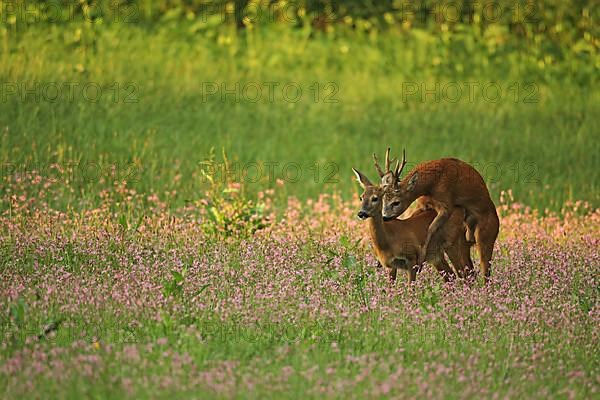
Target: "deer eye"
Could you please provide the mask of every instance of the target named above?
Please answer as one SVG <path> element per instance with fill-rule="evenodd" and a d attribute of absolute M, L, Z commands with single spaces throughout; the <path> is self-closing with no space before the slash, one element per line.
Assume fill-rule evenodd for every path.
<path fill-rule="evenodd" d="M 398 201 L 396 201 L 392 203 L 391 206 L 394 207 L 398 207 L 400 204 L 400 202 Z"/>

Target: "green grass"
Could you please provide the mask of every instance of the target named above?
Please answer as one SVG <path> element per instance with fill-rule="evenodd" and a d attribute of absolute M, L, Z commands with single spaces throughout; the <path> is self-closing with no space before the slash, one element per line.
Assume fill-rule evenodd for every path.
<path fill-rule="evenodd" d="M 0 103 L 1 157 L 4 177 L 16 170 L 39 168 L 47 172 L 51 163 L 75 166 L 72 180 L 76 189 L 70 205 L 81 208 L 80 199 L 92 196 L 118 177 L 128 179 L 129 185 L 141 192 L 178 190 L 172 201 L 179 204 L 199 196 L 199 163 L 207 158 L 211 148 L 222 149 L 238 164 L 238 172 L 249 163 L 274 162 L 272 177 L 264 164 L 260 181 L 254 182 L 255 168 L 249 167 L 248 190 L 255 192 L 274 185 L 275 177 L 285 178 L 286 163 L 298 163 L 303 175 L 294 181 L 296 165 L 289 167 L 285 194 L 307 197 L 338 190 L 346 195 L 355 190 L 350 171 L 351 165 L 374 175 L 370 155 L 391 146 L 396 155 L 405 146 L 410 163 L 452 155 L 475 164 L 485 177 L 496 201 L 501 190 L 512 189 L 516 199 L 536 208 L 558 209 L 568 200 L 587 200 L 598 206 L 599 150 L 597 119 L 600 109 L 600 95 L 591 89 L 598 79 L 597 59 L 558 61 L 540 68 L 536 52 L 516 49 L 492 52 L 478 47 L 473 49 L 418 35 L 313 37 L 306 31 L 275 28 L 234 36 L 227 29 L 195 37 L 173 29 L 124 26 L 84 31 L 80 39 L 74 38 L 79 25 L 27 30 L 18 39 L 5 34 L 0 75 L 5 89 Z M 260 101 L 253 103 L 243 96 L 202 95 L 207 82 L 232 88 L 250 83 L 278 82 L 272 102 L 265 87 Z M 301 99 L 295 103 L 284 100 L 281 88 L 292 81 L 303 90 Z M 482 87 L 495 82 L 503 92 L 499 102 L 485 101 Z M 90 82 L 102 86 L 102 94 L 96 103 L 85 98 L 81 88 Z M 50 81 L 62 86 L 61 99 L 49 102 L 42 97 Z M 455 96 L 455 85 L 463 90 L 456 103 L 423 92 L 434 89 L 438 96 Z M 34 95 L 23 92 L 34 83 L 40 85 Z M 9 92 L 8 84 L 21 85 L 19 94 Z M 76 84 L 71 100 L 65 82 Z M 475 82 L 479 85 L 470 96 L 467 82 Z M 118 172 L 111 175 L 109 165 L 116 165 Z M 328 95 L 337 103 L 324 102 Z M 493 98 L 495 88 L 485 93 Z M 218 44 L 229 39 L 231 45 Z"/>

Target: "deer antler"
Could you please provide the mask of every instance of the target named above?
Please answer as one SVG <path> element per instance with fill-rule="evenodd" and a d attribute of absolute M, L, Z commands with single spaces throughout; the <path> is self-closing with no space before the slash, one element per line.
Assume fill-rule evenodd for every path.
<path fill-rule="evenodd" d="M 373 153 L 373 158 L 375 166 L 380 177 L 383 177 L 385 174 L 382 170 L 380 166 L 379 167 L 378 159 L 375 153 Z"/>
<path fill-rule="evenodd" d="M 388 147 L 386 151 L 385 160 L 385 172 L 382 170 L 378 162 L 378 159 L 375 153 L 373 153 L 373 157 L 375 165 L 375 166 L 380 177 L 382 177 L 386 174 L 392 172 L 390 168 L 390 164 L 397 160 L 395 159 L 390 160 L 390 147 Z"/>
<path fill-rule="evenodd" d="M 390 157 L 389 159 L 390 151 L 390 147 L 388 147 L 386 151 L 385 160 L 385 165 L 386 173 L 390 171 Z"/>
<path fill-rule="evenodd" d="M 399 161 L 397 161 L 395 169 L 394 174 L 396 178 L 399 178 L 401 173 L 405 166 L 407 162 L 406 163 L 405 149 L 403 149 L 403 157 L 401 165 Z"/>

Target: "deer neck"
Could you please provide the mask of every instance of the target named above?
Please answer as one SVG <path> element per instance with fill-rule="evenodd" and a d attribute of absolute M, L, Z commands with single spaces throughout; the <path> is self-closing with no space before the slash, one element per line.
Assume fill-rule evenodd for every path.
<path fill-rule="evenodd" d="M 375 213 L 375 216 L 369 218 L 369 230 L 371 238 L 375 246 L 380 249 L 383 250 L 387 249 L 389 246 L 388 236 L 384 226 L 384 222 L 380 211 L 377 213 Z"/>
<path fill-rule="evenodd" d="M 433 181 L 433 175 L 426 172 L 419 171 L 419 178 L 416 183 L 414 187 L 411 191 L 409 197 L 409 203 L 411 203 L 421 196 L 428 195 Z M 409 181 L 413 174 L 409 174 L 404 180 L 402 184 L 406 187 Z"/>

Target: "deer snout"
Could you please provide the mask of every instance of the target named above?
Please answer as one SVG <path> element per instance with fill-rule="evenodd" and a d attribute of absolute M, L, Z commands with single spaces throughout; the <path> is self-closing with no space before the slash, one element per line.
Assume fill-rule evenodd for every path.
<path fill-rule="evenodd" d="M 367 212 L 363 210 L 360 210 L 357 215 L 360 219 L 364 219 L 363 220 L 368 218 L 368 216 L 369 216 Z"/>

